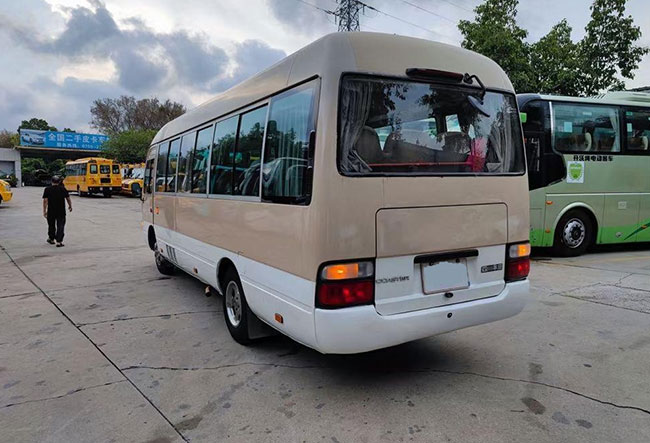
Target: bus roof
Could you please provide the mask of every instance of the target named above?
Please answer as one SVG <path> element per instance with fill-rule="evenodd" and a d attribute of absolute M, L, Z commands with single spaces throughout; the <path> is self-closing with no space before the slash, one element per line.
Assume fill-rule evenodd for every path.
<path fill-rule="evenodd" d="M 271 67 L 221 94 L 168 123 L 158 132 L 152 143 L 156 143 L 247 106 L 276 93 L 288 87 L 317 76 L 339 79 L 343 72 L 368 73 L 406 78 L 405 68 L 432 68 L 445 71 L 476 74 L 487 88 L 492 88 L 513 91 L 512 85 L 506 74 L 494 61 L 480 54 L 451 45 L 420 39 L 389 34 L 362 32 L 329 34 L 288 56 Z M 324 89 L 323 93 L 338 97 L 338 86 L 336 90 Z"/>
<path fill-rule="evenodd" d="M 67 162 L 66 165 L 81 163 L 86 163 L 90 161 L 105 162 L 113 162 L 113 160 L 105 158 L 99 157 L 85 157 L 87 158 L 82 158 Z"/>
<path fill-rule="evenodd" d="M 630 106 L 645 106 L 650 107 L 650 93 L 630 91 L 612 91 L 592 97 L 576 97 L 555 95 L 537 94 L 517 94 L 520 105 L 527 102 L 537 99 L 552 101 L 558 101 L 578 103 L 597 104 L 627 105 Z"/>

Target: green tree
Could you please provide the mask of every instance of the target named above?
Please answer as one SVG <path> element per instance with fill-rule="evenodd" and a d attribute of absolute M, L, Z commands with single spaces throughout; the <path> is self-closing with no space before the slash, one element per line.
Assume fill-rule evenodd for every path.
<path fill-rule="evenodd" d="M 581 73 L 580 52 L 579 45 L 573 42 L 571 38 L 572 29 L 565 19 L 553 27 L 549 33 L 531 46 L 531 65 L 536 76 L 537 92 L 564 95 L 577 95 L 580 90 Z"/>
<path fill-rule="evenodd" d="M 124 131 L 153 129 L 158 130 L 168 122 L 185 113 L 186 109 L 182 104 L 168 100 L 161 102 L 158 98 L 144 99 L 139 100 L 131 96 L 122 96 L 116 99 L 106 98 L 94 100 L 90 110 L 92 117 L 90 125 L 109 135 Z"/>
<path fill-rule="evenodd" d="M 20 132 L 20 129 L 27 129 L 51 131 L 57 131 L 57 128 L 53 126 L 50 126 L 46 120 L 38 118 L 33 118 L 29 120 L 23 120 L 18 128 L 18 132 Z"/>
<path fill-rule="evenodd" d="M 641 35 L 640 27 L 634 25 L 632 16 L 625 16 L 625 7 L 627 0 L 594 0 L 591 8 L 591 19 L 585 29 L 586 33 L 583 39 L 579 44 L 583 75 L 581 83 L 582 92 L 586 95 L 592 95 L 607 90 L 624 89 L 624 84 L 619 75 L 625 78 L 633 78 L 633 73 L 637 68 L 643 56 L 648 53 L 648 48 L 635 45 Z"/>
<path fill-rule="evenodd" d="M 462 47 L 471 50 L 478 52 L 496 61 L 508 75 L 515 89 L 520 92 L 532 92 L 536 90 L 535 77 L 531 67 L 529 54 L 530 50 L 528 44 L 524 41 L 528 35 L 527 31 L 519 27 L 516 22 L 518 0 L 488 0 L 474 9 L 476 16 L 474 21 L 460 20 L 458 27 L 463 37 Z"/>
<path fill-rule="evenodd" d="M 62 132 L 65 132 L 76 133 L 76 131 L 71 129 L 67 127 L 65 128 L 64 128 Z"/>
<path fill-rule="evenodd" d="M 144 130 L 131 130 L 118 133 L 111 136 L 108 141 L 102 145 L 102 150 L 105 156 L 116 160 L 122 163 L 136 163 L 145 161 L 147 151 L 157 131 L 152 129 Z"/>

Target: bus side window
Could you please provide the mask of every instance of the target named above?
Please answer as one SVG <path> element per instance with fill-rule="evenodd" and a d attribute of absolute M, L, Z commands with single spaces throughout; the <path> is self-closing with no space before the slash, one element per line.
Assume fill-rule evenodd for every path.
<path fill-rule="evenodd" d="M 165 192 L 165 186 L 167 182 L 166 178 L 166 174 L 167 160 L 169 148 L 169 143 L 167 142 L 159 145 L 159 150 L 157 162 L 156 181 L 155 188 L 156 192 Z"/>
<path fill-rule="evenodd" d="M 227 195 L 232 193 L 233 161 L 238 120 L 238 115 L 217 123 L 213 141 L 213 147 L 210 165 L 210 194 L 216 194 Z"/>
<path fill-rule="evenodd" d="M 152 188 L 151 184 L 153 176 L 153 169 L 156 153 L 157 147 L 155 146 L 150 149 L 149 154 L 147 158 L 145 166 L 143 187 L 144 193 L 148 194 L 152 194 Z"/>
<path fill-rule="evenodd" d="M 627 142 L 627 150 L 633 152 L 640 154 L 650 154 L 650 111 L 646 110 L 633 110 L 627 109 L 625 113 L 626 132 Z"/>
<path fill-rule="evenodd" d="M 272 99 L 266 138 L 262 179 L 263 186 L 262 193 L 263 200 L 284 203 L 306 203 L 304 199 L 311 195 L 311 175 L 309 145 L 311 132 L 315 129 L 315 115 L 316 82 L 311 82 L 303 86 L 285 93 Z"/>
<path fill-rule="evenodd" d="M 567 153 L 580 152 L 620 152 L 619 127 L 619 113 L 618 108 L 610 107 L 585 105 L 572 103 L 568 104 L 555 102 L 553 106 L 554 116 L 554 137 L 555 147 L 558 151 Z"/>
<path fill-rule="evenodd" d="M 208 166 L 208 157 L 210 150 L 210 146 L 212 142 L 213 130 L 213 126 L 211 126 L 198 131 L 197 140 L 194 152 L 192 156 L 191 183 L 191 193 L 205 194 L 206 192 Z"/>
<path fill-rule="evenodd" d="M 176 192 L 177 190 L 176 184 L 177 180 L 176 174 L 178 163 L 179 151 L 180 149 L 181 139 L 179 138 L 170 142 L 169 152 L 167 158 L 167 164 L 165 182 L 166 183 L 165 190 L 167 192 Z"/>
<path fill-rule="evenodd" d="M 261 171 L 261 155 L 267 112 L 267 105 L 262 107 L 248 112 L 241 115 L 240 127 L 237 139 L 234 161 L 235 161 L 235 171 L 233 191 L 233 195 L 254 196 L 258 196 Z"/>
<path fill-rule="evenodd" d="M 192 154 L 195 146 L 196 136 L 196 132 L 192 132 L 182 136 L 178 160 L 178 181 L 177 192 L 190 192 L 192 187 L 190 187 L 192 164 Z"/>

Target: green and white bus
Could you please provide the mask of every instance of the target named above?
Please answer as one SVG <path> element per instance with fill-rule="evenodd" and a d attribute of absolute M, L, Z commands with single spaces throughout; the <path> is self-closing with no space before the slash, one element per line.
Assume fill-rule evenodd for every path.
<path fill-rule="evenodd" d="M 565 256 L 582 255 L 591 244 L 650 242 L 650 93 L 622 92 L 609 92 L 593 98 L 582 98 L 526 94 L 518 95 L 518 103 L 521 113 L 527 153 L 530 192 L 531 224 L 530 241 L 533 246 L 554 248 L 557 254 Z"/>

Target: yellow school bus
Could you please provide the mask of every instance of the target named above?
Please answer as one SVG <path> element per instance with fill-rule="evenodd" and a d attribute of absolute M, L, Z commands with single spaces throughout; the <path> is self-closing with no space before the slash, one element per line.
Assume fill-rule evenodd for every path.
<path fill-rule="evenodd" d="M 10 184 L 6 181 L 4 180 L 0 180 L 0 204 L 4 202 L 9 202 L 12 198 L 13 194 L 12 193 Z"/>
<path fill-rule="evenodd" d="M 128 164 L 121 164 L 120 168 L 122 176 L 122 182 L 121 193 L 125 195 L 137 198 L 141 196 L 144 182 L 144 177 L 145 163 L 130 163 Z"/>
<path fill-rule="evenodd" d="M 69 192 L 76 192 L 81 196 L 92 194 L 102 194 L 106 197 L 111 197 L 112 193 L 120 193 L 122 183 L 119 163 L 109 159 L 97 157 L 84 158 L 66 163 L 64 185 Z"/>

